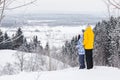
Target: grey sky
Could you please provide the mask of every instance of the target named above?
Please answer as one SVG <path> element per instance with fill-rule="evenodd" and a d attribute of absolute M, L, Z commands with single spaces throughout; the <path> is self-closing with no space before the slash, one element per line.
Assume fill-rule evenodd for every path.
<path fill-rule="evenodd" d="M 67 13 L 71 12 L 78 13 L 82 12 L 83 13 L 87 12 L 90 13 L 88 12 L 93 13 L 101 13 L 107 11 L 106 9 L 106 5 L 104 4 L 103 0 L 39 0 L 34 4 L 36 5 L 31 5 L 18 9 L 10 11 L 14 13 L 15 12 L 20 13 L 18 12 L 25 13 L 33 13 L 37 12 L 42 13 L 58 13 L 56 12 L 60 13 L 58 12 L 62 13 L 66 13 L 69 12 Z M 14 6 L 17 4 L 17 5 L 21 3 L 23 2 L 21 1 L 25 2 L 25 0 L 21 0 L 17 2 L 11 5 Z M 29 1 L 31 0 L 27 0 Z"/>

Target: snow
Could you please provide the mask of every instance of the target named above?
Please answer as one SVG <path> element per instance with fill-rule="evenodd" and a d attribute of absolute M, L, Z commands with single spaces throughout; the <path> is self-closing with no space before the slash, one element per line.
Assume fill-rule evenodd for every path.
<path fill-rule="evenodd" d="M 80 69 L 79 71 L 78 67 L 72 68 L 68 67 L 67 69 L 63 69 L 62 67 L 63 63 L 57 60 L 52 58 L 52 64 L 54 65 L 58 64 L 57 69 L 56 71 L 48 71 L 30 72 L 20 72 L 19 74 L 13 75 L 6 75 L 0 76 L 0 80 L 119 80 L 120 70 L 117 68 L 110 67 L 98 66 L 94 66 L 94 68 L 90 70 L 84 69 Z M 46 41 L 51 41 L 52 46 L 60 46 L 65 42 L 63 41 L 71 39 L 74 36 L 82 32 L 80 30 L 85 28 L 85 26 L 73 27 L 65 27 L 61 26 L 57 27 L 47 27 L 49 26 L 43 27 L 35 26 L 34 28 L 31 26 L 24 26 L 22 29 L 25 36 L 29 41 L 34 35 L 38 35 L 38 36 L 42 43 L 42 45 L 45 45 Z M 0 66 L 4 66 L 7 63 L 11 63 L 11 64 L 15 62 L 16 60 L 15 55 L 17 51 L 13 50 L 0 50 Z M 11 28 L 9 29 L 5 28 L 0 29 L 5 32 L 8 32 L 12 37 L 12 34 L 16 32 L 17 28 Z M 42 56 L 46 62 L 46 63 L 48 67 L 49 57 L 47 56 Z M 34 55 L 32 53 L 32 55 L 27 53 L 25 53 L 27 57 L 32 56 Z M 45 67 L 44 65 L 43 68 Z M 60 69 L 62 68 L 63 70 Z M 48 35 L 50 36 L 47 36 Z"/>
<path fill-rule="evenodd" d="M 66 40 L 71 40 L 73 36 L 76 36 L 81 33 L 81 30 L 86 28 L 86 25 L 81 25 L 83 26 L 75 26 L 71 27 L 67 26 L 58 26 L 54 27 L 46 26 L 25 26 L 21 27 L 22 30 L 24 35 L 27 39 L 29 41 L 34 37 L 32 36 L 36 36 L 34 35 L 38 36 L 38 38 L 41 42 L 43 46 L 43 47 L 47 44 L 45 43 L 49 41 L 50 47 L 56 46 L 54 47 L 60 47 L 64 44 Z M 6 32 L 10 35 L 8 36 L 12 36 L 12 34 L 15 34 L 18 28 L 17 27 L 7 28 L 1 27 L 1 30 L 4 32 Z M 94 27 L 94 25 L 91 26 Z"/>
<path fill-rule="evenodd" d="M 15 61 L 15 57 L 14 57 L 13 53 L 16 53 L 16 51 L 10 50 L 0 50 L 0 65 L 5 66 L 7 62 L 8 63 L 13 63 Z"/>
<path fill-rule="evenodd" d="M 61 69 L 54 71 L 46 71 L 30 72 L 20 72 L 19 74 L 13 75 L 6 75 L 0 76 L 0 80 L 119 80 L 119 78 L 120 70 L 117 68 L 110 67 L 98 66 L 94 66 L 94 68 L 90 70 L 84 69 L 78 69 L 78 67 L 72 68 L 69 67 L 66 69 L 61 70 Z M 12 63 L 15 61 L 15 57 L 14 54 L 18 51 L 10 50 L 0 50 L 0 65 L 4 65 L 9 62 Z M 52 61 L 55 65 L 56 63 L 58 64 L 59 62 L 59 65 L 57 66 L 61 67 L 62 63 L 54 59 Z M 45 57 L 46 62 L 50 62 L 48 60 L 48 57 L 47 56 L 43 56 L 44 59 Z M 31 56 L 27 53 L 26 52 L 27 56 Z"/>
<path fill-rule="evenodd" d="M 89 70 L 86 69 L 80 70 L 79 71 L 78 67 L 74 68 L 69 68 L 64 70 L 52 71 L 35 72 L 29 72 L 31 73 L 25 72 L 21 72 L 20 74 L 14 75 L 10 75 L 2 76 L 1 75 L 0 80 L 119 80 L 119 78 L 120 70 L 116 68 L 108 67 L 100 67 L 98 66 L 93 69 Z"/>
<path fill-rule="evenodd" d="M 3 67 L 8 63 L 13 64 L 17 62 L 17 59 L 16 54 L 20 52 L 21 51 L 11 50 L 0 50 L 0 66 Z M 64 64 L 64 63 L 53 58 L 51 58 L 51 64 L 52 66 L 51 67 L 58 70 L 60 69 L 64 69 L 66 67 L 71 67 L 68 65 Z M 40 55 L 41 60 L 44 61 L 44 66 L 42 63 L 41 69 L 44 70 L 48 70 L 49 64 L 49 57 L 44 55 Z M 34 57 L 35 59 L 36 54 L 35 53 L 31 53 L 21 52 L 21 53 L 25 54 L 25 60 L 27 61 L 31 59 L 31 57 Z M 38 54 L 37 56 L 39 56 Z M 40 63 L 39 61 L 38 63 Z"/>

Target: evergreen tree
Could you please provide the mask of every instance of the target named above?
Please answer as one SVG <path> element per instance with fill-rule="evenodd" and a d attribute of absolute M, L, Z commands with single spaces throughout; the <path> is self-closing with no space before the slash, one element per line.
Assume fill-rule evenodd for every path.
<path fill-rule="evenodd" d="M 48 53 L 50 49 L 49 43 L 47 41 L 45 48 L 45 55 L 48 55 Z"/>
<path fill-rule="evenodd" d="M 36 35 L 35 37 L 34 35 L 33 40 L 31 40 L 31 42 L 29 44 L 29 50 L 30 52 L 43 53 L 43 48 L 40 41 L 38 39 Z"/>
<path fill-rule="evenodd" d="M 96 65 L 105 65 L 103 66 L 108 65 L 106 66 L 120 67 L 120 58 L 119 53 L 120 55 L 120 48 L 119 50 L 120 46 L 120 40 L 119 42 L 120 36 L 120 18 L 117 18 L 111 17 L 110 20 L 106 21 L 105 20 L 101 22 L 99 22 L 96 26 L 94 32 L 95 30 L 95 44 L 94 55 L 95 53 L 94 57 L 95 61 L 94 59 Z"/>
<path fill-rule="evenodd" d="M 3 39 L 4 41 L 3 34 L 3 33 L 0 29 L 0 49 L 3 49 Z"/>
<path fill-rule="evenodd" d="M 18 29 L 14 37 L 13 38 L 13 45 L 14 49 L 16 49 L 20 47 L 23 43 L 23 39 L 24 39 L 23 33 L 21 29 L 22 28 L 18 28 Z"/>
<path fill-rule="evenodd" d="M 23 44 L 17 49 L 24 52 L 29 52 L 28 44 L 26 38 L 23 39 Z"/>
<path fill-rule="evenodd" d="M 4 35 L 4 40 L 5 42 L 3 44 L 4 49 L 12 49 L 12 44 L 11 40 L 6 32 Z"/>
<path fill-rule="evenodd" d="M 64 57 L 63 61 L 66 63 L 67 63 L 72 66 L 73 66 L 73 67 L 78 65 L 78 61 L 77 52 L 76 46 L 77 42 L 77 35 L 75 38 L 74 36 L 70 42 L 68 41 L 66 41 L 64 46 L 62 46 L 62 52 Z"/>

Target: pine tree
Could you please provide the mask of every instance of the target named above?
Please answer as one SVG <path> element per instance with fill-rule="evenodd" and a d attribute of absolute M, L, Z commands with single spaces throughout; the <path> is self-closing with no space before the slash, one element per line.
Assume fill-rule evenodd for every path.
<path fill-rule="evenodd" d="M 77 41 L 77 37 L 78 36 L 74 37 L 69 41 L 71 42 L 67 41 L 66 41 L 64 46 L 62 46 L 62 51 L 64 58 L 63 56 L 64 59 L 63 60 L 64 62 L 69 64 L 69 65 L 73 66 L 73 67 L 78 65 L 78 61 L 77 58 L 78 60 L 77 55 L 77 51 L 76 47 Z"/>
<path fill-rule="evenodd" d="M 3 49 L 3 39 L 4 41 L 3 34 L 3 33 L 0 29 L 0 49 Z"/>
<path fill-rule="evenodd" d="M 3 43 L 4 49 L 12 49 L 12 43 L 10 38 L 6 32 L 4 35 L 4 41 L 6 42 Z"/>
<path fill-rule="evenodd" d="M 18 28 L 18 29 L 14 37 L 13 38 L 13 45 L 14 49 L 16 49 L 20 47 L 23 43 L 23 39 L 24 39 L 23 33 L 21 29 L 22 28 Z"/>
<path fill-rule="evenodd" d="M 23 39 L 23 44 L 17 49 L 24 52 L 29 52 L 28 44 L 26 38 Z"/>
<path fill-rule="evenodd" d="M 31 40 L 31 42 L 29 44 L 29 51 L 32 52 L 41 53 L 42 55 L 43 51 L 43 48 L 40 41 L 38 39 L 36 35 L 35 37 L 34 35 L 33 40 Z"/>
<path fill-rule="evenodd" d="M 45 48 L 45 55 L 48 55 L 50 48 L 49 43 L 47 41 Z"/>
<path fill-rule="evenodd" d="M 120 52 L 119 47 L 120 49 L 120 40 L 119 42 L 120 36 L 120 27 L 119 29 L 120 25 L 120 18 L 117 18 L 111 17 L 110 20 L 106 21 L 105 20 L 101 22 L 99 22 L 96 26 L 94 32 L 95 30 L 95 44 L 94 55 L 95 53 L 94 57 L 95 61 L 94 59 L 96 65 L 105 65 L 103 66 L 108 65 L 106 66 L 120 67 L 120 55 L 119 57 Z"/>

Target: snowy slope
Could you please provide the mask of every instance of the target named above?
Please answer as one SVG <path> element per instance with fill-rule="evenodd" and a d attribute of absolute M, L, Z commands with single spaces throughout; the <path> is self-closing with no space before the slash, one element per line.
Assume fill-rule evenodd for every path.
<path fill-rule="evenodd" d="M 5 66 L 6 63 L 13 63 L 15 60 L 14 53 L 16 53 L 16 51 L 12 50 L 0 50 L 0 64 L 1 66 Z"/>
<path fill-rule="evenodd" d="M 18 61 L 17 60 L 16 54 L 20 52 L 19 51 L 11 50 L 0 50 L 0 67 L 4 67 L 7 63 L 13 64 Z M 41 55 L 37 55 L 37 57 L 40 56 L 39 59 L 41 59 L 37 61 L 40 61 L 38 63 L 41 65 L 41 69 L 44 70 L 48 70 L 49 64 L 49 57 L 47 56 Z M 55 69 L 64 69 L 66 67 L 70 67 L 70 66 L 63 63 L 55 59 L 51 58 L 51 64 L 52 66 L 51 67 Z M 36 54 L 32 53 L 27 53 L 23 52 L 22 53 L 24 53 L 25 57 L 25 60 L 27 61 L 33 59 L 30 57 L 33 57 L 35 59 L 36 58 Z M 28 65 L 28 62 L 25 63 L 25 65 Z M 43 63 L 41 63 L 41 62 L 42 59 L 42 62 L 45 62 Z M 36 64 L 37 64 L 37 63 L 33 63 Z M 21 55 L 21 51 L 20 53 Z M 32 61 L 34 62 L 34 60 Z"/>
<path fill-rule="evenodd" d="M 51 71 L 37 72 L 33 72 L 29 73 L 25 72 L 21 72 L 21 73 L 17 75 L 13 75 L 9 76 L 8 75 L 4 76 L 2 76 L 1 75 L 0 80 L 120 80 L 119 74 L 120 76 L 120 70 L 115 68 L 103 67 L 95 67 L 94 69 L 90 70 L 85 70 L 87 69 L 81 70 L 80 70 L 77 68 L 71 68 L 63 70 L 55 71 Z"/>

